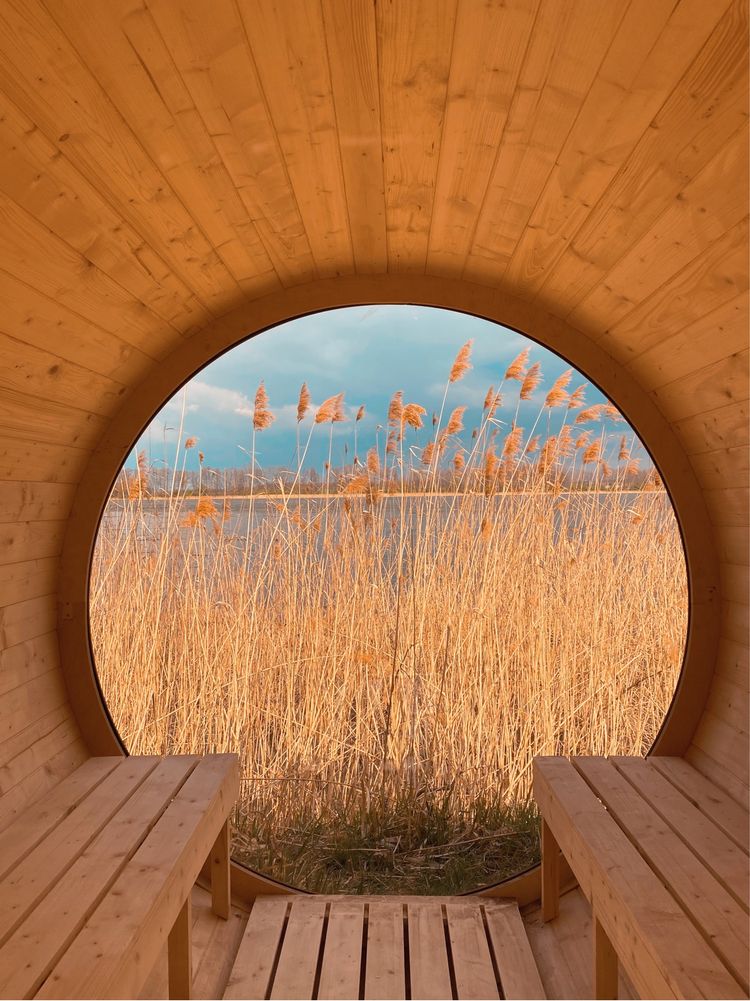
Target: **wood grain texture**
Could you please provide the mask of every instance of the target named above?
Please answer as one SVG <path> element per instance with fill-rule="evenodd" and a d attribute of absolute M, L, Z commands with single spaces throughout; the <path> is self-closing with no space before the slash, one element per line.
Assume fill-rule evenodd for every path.
<path fill-rule="evenodd" d="M 739 695 L 718 684 L 712 702 L 693 755 L 709 770 L 719 769 L 732 741 L 742 747 L 737 707 L 747 692 L 747 581 L 738 570 L 748 565 L 748 263 L 746 0 L 472 0 L 354 1 L 192 0 L 7 0 L 0 10 L 0 576 L 0 693 L 18 688 L 7 714 L 18 734 L 39 732 L 47 750 L 20 749 L 13 802 L 22 802 L 21 783 L 41 794 L 80 752 L 80 737 L 70 728 L 60 744 L 38 731 L 31 691 L 63 691 L 35 681 L 59 665 L 52 648 L 56 614 L 62 628 L 66 681 L 92 747 L 120 750 L 97 703 L 85 632 L 85 559 L 108 482 L 143 423 L 181 379 L 249 332 L 317 308 L 366 302 L 421 302 L 473 311 L 526 331 L 566 355 L 624 409 L 657 458 L 677 500 L 691 568 L 693 609 L 685 682 L 656 748 L 684 751 L 708 696 L 713 665 Z"/>

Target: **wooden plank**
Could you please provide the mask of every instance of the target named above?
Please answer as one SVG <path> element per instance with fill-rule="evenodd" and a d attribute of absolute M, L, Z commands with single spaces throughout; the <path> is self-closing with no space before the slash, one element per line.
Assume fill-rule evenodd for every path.
<path fill-rule="evenodd" d="M 742 907 L 748 910 L 748 886 L 750 882 L 750 858 L 719 827 L 684 796 L 653 764 L 654 760 L 618 756 L 609 759 L 617 769 L 631 784 L 670 828 L 713 874 Z"/>
<path fill-rule="evenodd" d="M 0 523 L 11 523 L 19 521 L 58 521 L 66 519 L 70 510 L 74 492 L 70 486 L 57 484 L 40 483 L 28 483 L 21 481 L 5 484 L 0 501 Z"/>
<path fill-rule="evenodd" d="M 86 409 L 86 399 L 81 399 L 76 407 L 51 401 L 40 396 L 6 389 L 0 397 L 0 422 L 7 437 L 25 440 L 36 439 L 41 441 L 90 449 L 98 442 L 107 425 L 107 420 L 103 416 L 92 413 Z"/>
<path fill-rule="evenodd" d="M 215 842 L 211 852 L 211 880 L 212 906 L 215 914 L 224 919 L 228 919 L 231 907 L 230 863 L 231 857 L 231 844 L 230 825 L 228 819 L 224 824 Z"/>
<path fill-rule="evenodd" d="M 628 368 L 646 390 L 653 391 L 712 363 L 721 361 L 728 355 L 746 347 L 750 298 L 747 292 L 729 300 L 677 333 L 662 337 L 658 344 L 638 355 L 629 363 Z"/>
<path fill-rule="evenodd" d="M 19 589 L 23 580 L 29 581 L 38 574 L 48 582 L 36 595 L 29 593 L 28 598 L 52 593 L 55 589 L 48 584 L 55 579 L 67 522 L 61 519 L 49 522 L 9 522 L 0 524 L 0 589 L 3 606 L 25 597 Z M 54 573 L 49 573 L 55 567 Z"/>
<path fill-rule="evenodd" d="M 270 995 L 271 999 L 313 999 L 314 989 L 326 913 L 328 905 L 315 897 L 299 897 L 291 900 L 287 926 Z"/>
<path fill-rule="evenodd" d="M 426 0 L 415 0 L 408 4 L 376 4 L 387 231 L 389 271 L 423 273 L 426 265 L 431 217 L 441 141 L 457 4 L 457 0 L 447 0 L 439 4 Z"/>
<path fill-rule="evenodd" d="M 479 902 L 457 900 L 445 906 L 451 958 L 458 999 L 487 999 L 500 998 L 500 994 Z"/>
<path fill-rule="evenodd" d="M 0 136 L 4 139 L 0 171 L 7 195 L 61 239 L 91 262 L 166 322 L 162 331 L 155 330 L 143 350 L 158 357 L 177 331 L 185 334 L 193 332 L 208 321 L 210 314 L 198 304 L 189 288 L 175 276 L 163 259 L 145 245 L 143 239 L 104 198 L 101 192 L 74 167 L 64 153 L 0 90 Z M 109 352 L 121 340 L 112 336 L 108 343 L 79 316 L 79 334 L 85 330 L 92 338 L 94 352 Z M 56 325 L 45 302 L 40 308 L 54 326 L 62 324 L 73 333 L 73 326 L 66 323 L 66 310 L 56 303 L 59 313 Z"/>
<path fill-rule="evenodd" d="M 57 1 L 55 19 L 76 41 L 76 48 L 151 158 L 158 166 L 224 265 L 239 289 L 250 298 L 279 286 L 270 261 L 245 206 L 223 164 L 149 11 L 131 0 L 113 0 L 116 16 L 94 3 Z"/>
<path fill-rule="evenodd" d="M 0 22 L 0 87 L 103 196 L 114 204 L 126 220 L 212 311 L 222 312 L 237 297 L 239 289 L 223 262 L 129 128 L 124 127 L 121 115 L 56 22 L 40 6 L 20 0 L 3 6 Z M 77 39 L 84 24 L 79 10 L 73 34 Z M 39 77 L 40 65 L 44 66 L 43 77 Z"/>
<path fill-rule="evenodd" d="M 330 904 L 317 997 L 319 999 L 340 999 L 345 1000 L 359 997 L 364 930 L 365 904 L 356 899 L 334 901 Z"/>
<path fill-rule="evenodd" d="M 184 902 L 237 795 L 239 784 L 237 757 L 233 755 L 213 755 L 199 760 L 177 792 L 177 786 L 150 830 L 143 831 L 140 846 L 134 845 L 135 853 L 121 871 L 109 892 L 45 982 L 39 996 L 119 997 L 135 995 L 151 969 L 163 942 L 163 930 L 171 926 Z M 167 759 L 174 767 L 189 771 L 196 760 L 186 757 Z M 96 947 L 102 955 L 94 968 L 89 968 L 86 959 Z"/>
<path fill-rule="evenodd" d="M 742 400 L 675 422 L 673 427 L 688 454 L 698 454 L 724 448 L 730 448 L 750 443 L 750 409 L 747 401 Z"/>
<path fill-rule="evenodd" d="M 52 597 L 45 595 L 40 597 L 14 603 L 0 608 L 0 647 L 11 647 L 53 630 L 56 625 L 56 610 Z"/>
<path fill-rule="evenodd" d="M 119 763 L 118 758 L 91 758 L 71 775 L 57 784 L 51 793 L 28 808 L 22 816 L 0 833 L 0 881 L 5 878 L 13 867 L 19 865 L 28 854 L 55 828 L 66 819 L 95 787 L 114 770 Z"/>
<path fill-rule="evenodd" d="M 38 675 L 13 689 L 6 694 L 0 703 L 0 739 L 5 740 L 17 733 L 36 720 L 62 706 L 67 705 L 68 696 L 61 670 L 54 669 L 46 674 Z"/>
<path fill-rule="evenodd" d="M 455 25 L 438 169 L 435 184 L 429 234 L 427 270 L 430 274 L 452 275 L 463 271 L 506 125 L 539 6 L 539 0 L 513 0 L 500 4 L 459 3 Z"/>
<path fill-rule="evenodd" d="M 671 422 L 716 409 L 731 402 L 746 400 L 748 396 L 746 373 L 750 353 L 746 350 L 729 355 L 721 361 L 713 363 L 667 385 L 654 392 L 653 396 L 662 411 Z"/>
<path fill-rule="evenodd" d="M 253 57 L 261 77 L 264 92 L 311 249 L 318 277 L 326 277 L 353 271 L 354 265 L 334 105 L 328 63 L 322 10 L 319 4 L 276 4 L 268 0 L 240 0 L 238 4 Z"/>
<path fill-rule="evenodd" d="M 509 1001 L 516 999 L 544 999 L 546 995 L 527 934 L 517 906 L 515 902 L 501 903 L 485 902 L 483 906 L 489 938 L 500 977 L 503 997 Z"/>
<path fill-rule="evenodd" d="M 554 919 L 559 914 L 560 882 L 560 858 L 559 847 L 549 826 L 543 818 L 541 822 L 542 865 L 541 880 L 541 895 L 543 920 L 548 921 Z"/>
<path fill-rule="evenodd" d="M 25 855 L 2 880 L 3 909 L 0 913 L 0 944 L 4 943 L 32 912 L 35 907 L 64 876 L 155 769 L 160 761 L 156 757 L 121 759 L 116 762 L 116 767 L 90 793 L 85 799 L 50 831 L 45 839 Z"/>
<path fill-rule="evenodd" d="M 0 801 L 16 785 L 24 780 L 47 760 L 61 750 L 80 738 L 80 732 L 68 706 L 61 706 L 35 721 L 0 744 Z"/>
<path fill-rule="evenodd" d="M 708 751 L 692 743 L 685 755 L 688 762 L 698 769 L 708 778 L 746 809 L 748 808 L 748 789 L 746 780 L 740 780 L 729 772 L 724 765 L 719 754 L 715 757 Z"/>
<path fill-rule="evenodd" d="M 198 936 L 199 922 L 194 927 L 193 958 L 193 990 L 195 998 L 223 998 L 225 989 L 243 934 L 248 917 L 247 912 L 239 908 L 233 908 L 229 919 L 225 921 L 215 917 L 209 903 L 206 907 L 204 898 L 200 897 L 200 908 L 199 913 L 205 923 L 210 923 L 212 933 L 202 950 Z M 197 896 L 194 889 L 193 900 L 195 913 Z"/>
<path fill-rule="evenodd" d="M 706 705 L 707 711 L 716 716 L 739 733 L 745 731 L 750 714 L 750 694 L 746 686 L 741 686 L 722 678 L 717 673 L 713 679 L 710 697 Z"/>
<path fill-rule="evenodd" d="M 192 896 L 188 894 L 169 933 L 168 940 L 168 978 L 169 998 L 174 999 L 189 999 L 193 997 L 192 988 Z"/>
<path fill-rule="evenodd" d="M 673 335 L 748 289 L 748 279 L 745 252 L 748 235 L 748 219 L 745 218 L 714 241 L 699 255 L 673 275 L 643 302 L 637 305 L 615 323 L 604 322 L 597 330 L 591 329 L 589 334 L 595 339 L 600 340 L 611 354 L 624 362 L 660 343 L 662 339 Z"/>
<path fill-rule="evenodd" d="M 719 783 L 731 792 L 737 787 L 736 799 L 747 807 L 748 803 L 748 747 L 749 739 L 747 721 L 743 728 L 736 728 L 708 711 L 705 711 L 693 739 L 693 745 L 722 764 L 723 774 Z"/>
<path fill-rule="evenodd" d="M 447 952 L 443 910 L 427 899 L 421 902 L 410 902 L 407 906 L 407 927 L 409 958 L 409 973 L 412 999 L 440 999 L 453 997 Z"/>
<path fill-rule="evenodd" d="M 561 758 L 537 757 L 534 761 L 534 797 L 588 899 L 597 899 L 597 915 L 640 996 L 668 997 L 673 996 L 743 996 L 743 988 L 716 960 L 716 954 L 685 916 L 684 911 L 658 879 L 569 761 Z"/>
<path fill-rule="evenodd" d="M 593 967 L 594 999 L 614 999 L 618 997 L 618 958 L 610 940 L 598 919 L 594 915 L 593 930 Z"/>
<path fill-rule="evenodd" d="M 404 906 L 400 899 L 385 899 L 368 903 L 367 944 L 364 999 L 391 999 L 395 1001 L 403 1001 L 406 997 L 404 941 Z"/>
<path fill-rule="evenodd" d="M 747 939 L 747 914 L 740 905 L 669 826 L 660 822 L 658 814 L 623 777 L 609 760 L 598 757 L 573 757 L 572 762 L 646 860 L 653 871 L 665 884 L 673 896 L 693 918 L 707 940 L 736 979 L 747 992 L 750 955 Z M 599 906 L 594 902 L 595 916 Z"/>
<path fill-rule="evenodd" d="M 636 146 L 666 98 L 705 43 L 729 4 L 727 0 L 712 5 L 710 10 L 697 2 L 677 4 L 641 1 L 630 4 L 572 126 L 508 268 L 507 277 L 523 296 L 538 294 L 569 243 Z"/>
<path fill-rule="evenodd" d="M 655 756 L 649 759 L 650 763 L 678 789 L 685 795 L 687 799 L 714 823 L 741 848 L 746 852 L 750 852 L 750 825 L 747 811 L 685 760 L 681 758 Z"/>
<path fill-rule="evenodd" d="M 585 329 L 600 324 L 600 317 L 606 316 L 609 324 L 613 324 L 628 314 L 633 307 L 657 291 L 662 284 L 700 255 L 717 239 L 747 217 L 747 131 L 742 127 L 716 154 L 671 203 L 650 228 L 607 273 L 605 277 L 569 315 L 570 322 Z"/>
<path fill-rule="evenodd" d="M 285 285 L 308 281 L 314 277 L 314 265 L 308 241 L 239 12 L 232 0 L 215 0 L 210 9 L 198 9 L 188 0 L 154 0 L 149 9 L 223 163 L 243 201 L 277 273 Z"/>
<path fill-rule="evenodd" d="M 383 164 L 375 11 L 376 5 L 365 0 L 342 4 L 332 0 L 323 0 L 325 34 L 335 109 L 339 145 L 355 266 L 357 271 L 371 273 L 385 272 L 387 268 L 387 250 Z"/>
<path fill-rule="evenodd" d="M 747 86 L 747 48 L 742 41 L 747 31 L 747 15 L 744 0 L 734 0 L 647 128 L 615 177 L 589 212 L 544 285 L 545 295 L 556 304 L 555 311 L 563 314 L 570 311 L 607 273 L 620 257 L 658 218 L 665 206 L 744 122 Z M 618 116 L 627 114 L 626 108 L 620 107 Z"/>
<path fill-rule="evenodd" d="M 69 959 L 76 956 L 75 938 L 79 943 L 86 934 L 80 930 L 113 885 L 119 874 L 195 766 L 196 759 L 185 757 L 143 761 L 150 772 L 91 843 L 37 903 L 35 908 L 0 949 L 0 981 L 3 997 L 25 997 L 39 990 L 60 998 L 68 993 L 62 978 L 46 979 L 59 960 L 65 969 Z M 95 950 L 89 945 L 86 956 L 97 955 L 97 963 L 93 965 L 88 961 L 79 966 L 78 975 L 83 978 L 88 973 L 95 978 L 104 973 L 109 958 L 103 939 Z M 125 927 L 130 918 L 130 907 L 123 916 L 124 904 L 118 895 L 107 898 L 120 912 L 121 937 L 117 947 L 118 957 L 128 956 L 132 965 L 134 959 L 125 936 Z M 165 922 L 161 936 L 154 936 L 155 943 L 163 944 L 179 905 L 171 921 Z M 136 759 L 125 759 L 131 766 Z"/>
<path fill-rule="evenodd" d="M 33 804 L 45 796 L 65 778 L 85 763 L 90 754 L 79 735 L 75 735 L 70 743 L 66 744 L 62 749 L 52 754 L 39 766 L 0 798 L 0 832 L 4 831 L 12 824 Z"/>
<path fill-rule="evenodd" d="M 42 441 L 31 439 L 13 439 L 0 435 L 0 480 L 34 481 L 77 484 L 91 454 L 88 450 L 58 444 L 50 445 Z"/>
<path fill-rule="evenodd" d="M 580 0 L 576 4 L 558 3 L 541 3 L 522 69 L 478 223 L 466 269 L 466 277 L 494 282 L 501 280 L 553 169 L 557 158 L 616 33 L 627 7 L 624 2 L 598 3 L 594 0 Z"/>
<path fill-rule="evenodd" d="M 706 489 L 717 489 L 747 486 L 750 478 L 750 470 L 748 465 L 750 461 L 749 451 L 745 446 L 694 455 L 690 457 L 690 462 L 702 486 Z"/>
<path fill-rule="evenodd" d="M 268 997 L 271 985 L 271 977 L 286 925 L 290 899 L 284 895 L 259 897 L 255 899 L 223 996 L 228 1001 L 244 999 L 264 999 Z"/>
<path fill-rule="evenodd" d="M 11 648 L 0 651 L 0 695 L 3 695 L 26 681 L 55 669 L 59 669 L 59 652 L 55 632 L 50 632 Z"/>

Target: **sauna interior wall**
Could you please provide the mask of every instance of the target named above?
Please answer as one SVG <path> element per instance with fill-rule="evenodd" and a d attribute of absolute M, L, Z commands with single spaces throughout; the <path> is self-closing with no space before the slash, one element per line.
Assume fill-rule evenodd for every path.
<path fill-rule="evenodd" d="M 747 10 L 740 0 L 509 0 L 505 3 L 474 0 L 290 0 L 148 0 L 5 0 L 0 12 L 0 825 L 85 758 L 87 718 L 74 719 L 60 666 L 57 617 L 65 625 L 69 597 L 60 583 L 60 559 L 78 485 L 118 414 L 159 367 L 228 313 L 289 292 L 300 298 L 327 279 L 386 275 L 395 282 L 444 281 L 499 290 L 529 305 L 530 315 L 556 317 L 614 360 L 664 418 L 675 460 L 698 483 L 710 523 L 704 542 L 720 566 L 720 643 L 706 649 L 701 668 L 714 680 L 687 755 L 739 799 L 746 799 L 748 674 Z"/>

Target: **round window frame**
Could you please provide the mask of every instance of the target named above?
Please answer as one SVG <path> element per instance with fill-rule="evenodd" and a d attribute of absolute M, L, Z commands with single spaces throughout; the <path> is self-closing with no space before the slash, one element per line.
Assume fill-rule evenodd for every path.
<path fill-rule="evenodd" d="M 61 560 L 58 619 L 62 668 L 72 708 L 91 754 L 128 754 L 109 713 L 96 671 L 89 629 L 89 583 L 94 547 L 102 515 L 116 478 L 140 436 L 164 403 L 199 371 L 238 344 L 272 328 L 302 316 L 350 306 L 393 304 L 427 306 L 471 314 L 516 331 L 559 355 L 606 395 L 628 420 L 659 470 L 672 504 L 681 535 L 688 587 L 688 619 L 682 665 L 672 701 L 649 754 L 680 755 L 687 750 L 707 700 L 719 637 L 719 575 L 710 522 L 700 487 L 676 435 L 649 395 L 614 357 L 608 354 L 594 339 L 536 304 L 522 300 L 501 289 L 431 276 L 379 275 L 325 279 L 273 293 L 237 307 L 185 339 L 128 394 L 93 451 L 77 487 L 67 525 Z M 535 899 L 538 887 L 538 868 L 476 892 L 510 892 L 511 884 L 521 899 Z M 238 884 L 245 884 L 248 895 L 273 885 L 275 893 L 283 886 L 234 862 Z"/>

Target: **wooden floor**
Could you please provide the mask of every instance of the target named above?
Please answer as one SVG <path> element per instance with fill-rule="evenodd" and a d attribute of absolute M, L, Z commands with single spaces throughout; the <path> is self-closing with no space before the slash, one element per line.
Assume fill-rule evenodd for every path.
<path fill-rule="evenodd" d="M 247 910 L 234 908 L 229 921 L 222 921 L 211 912 L 209 892 L 196 886 L 193 897 L 194 998 L 199 999 L 259 996 L 247 992 L 244 978 L 276 962 L 278 949 L 254 950 L 251 945 L 263 907 L 256 910 L 253 924 Z M 579 889 L 563 895 L 558 919 L 543 926 L 538 907 L 527 909 L 521 917 L 545 996 L 552 999 L 592 998 L 591 955 L 591 909 Z M 473 966 L 462 965 L 458 947 L 461 988 L 456 980 L 455 957 L 451 948 L 453 979 L 443 980 L 444 994 L 427 994 L 431 997 L 497 997 L 498 975 L 507 997 L 529 996 L 515 993 L 506 958 L 513 950 L 500 951 L 499 972 L 493 964 L 491 983 L 485 961 L 478 962 L 478 976 L 473 979 Z M 298 992 L 297 997 L 362 997 L 368 981 L 361 978 L 362 928 L 360 924 L 359 952 L 353 938 L 346 955 L 351 959 L 351 971 L 342 969 L 338 994 L 330 978 L 323 980 L 323 964 L 317 981 L 318 994 Z M 403 898 L 399 898 L 401 909 L 401 939 L 396 930 L 397 922 L 392 923 L 390 944 L 397 945 L 390 954 L 390 962 L 383 964 L 386 980 L 368 982 L 376 997 L 404 997 L 407 991 L 386 993 L 386 981 L 395 985 L 402 972 L 397 959 L 404 958 L 404 987 L 406 987 L 406 955 L 403 949 Z M 394 898 L 299 898 L 294 903 L 316 900 L 329 909 L 325 936 L 342 934 L 329 904 L 341 900 L 341 906 L 368 907 L 368 946 L 370 915 L 376 913 L 379 905 L 393 908 Z M 295 962 L 301 950 L 315 951 L 310 942 L 321 948 L 322 928 L 316 943 L 307 933 L 292 925 L 286 912 L 291 899 L 278 898 L 272 902 L 286 923 L 285 942 L 297 946 L 288 953 Z M 167 999 L 167 969 L 165 953 L 155 966 L 140 998 Z M 443 939 L 437 939 L 448 959 L 442 908 L 466 902 L 468 898 L 450 898 L 449 902 L 438 898 L 412 898 L 420 907 L 440 910 Z M 631 985 L 621 977 L 620 998 L 636 998 Z M 410 997 L 420 997 L 418 982 L 412 982 L 411 959 L 409 955 Z M 377 949 L 384 950 L 390 941 L 382 935 L 373 945 L 370 960 Z M 356 991 L 349 995 L 342 991 L 357 978 Z M 485 915 L 494 902 L 487 900 L 482 902 Z M 518 932 L 511 910 L 505 916 Z M 275 979 L 277 998 L 283 983 Z M 471 906 L 476 908 L 480 898 L 470 898 Z M 485 985 L 495 993 L 482 994 Z M 505 944 L 517 940 L 512 935 Z"/>

